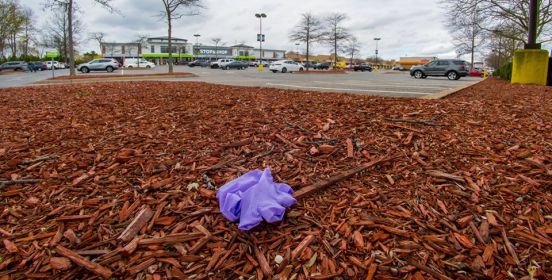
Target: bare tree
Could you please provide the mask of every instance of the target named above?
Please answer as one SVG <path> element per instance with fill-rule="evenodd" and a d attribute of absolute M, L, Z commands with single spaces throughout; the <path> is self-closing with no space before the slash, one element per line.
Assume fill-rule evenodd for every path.
<path fill-rule="evenodd" d="M 450 31 L 456 51 L 459 56 L 467 54 L 471 55 L 470 65 L 473 67 L 475 54 L 477 49 L 485 44 L 485 40 L 488 34 L 485 28 L 482 24 L 485 20 L 485 15 L 479 0 L 463 0 L 459 1 L 450 1 L 448 4 L 447 21 L 447 25 Z"/>
<path fill-rule="evenodd" d="M 309 65 L 310 57 L 310 49 L 312 44 L 318 42 L 322 40 L 324 35 L 324 29 L 320 20 L 316 17 L 310 13 L 305 13 L 301 15 L 301 19 L 289 36 L 290 40 L 296 42 L 300 42 L 305 43 L 306 47 L 306 67 L 308 72 L 310 64 Z"/>
<path fill-rule="evenodd" d="M 69 49 L 71 49 L 68 38 L 69 36 L 69 29 L 68 15 L 65 11 L 61 10 L 56 10 L 52 15 L 45 28 L 47 33 L 46 37 L 50 39 L 44 41 L 49 41 L 49 45 L 56 48 L 59 52 L 64 62 L 69 65 L 70 58 L 69 57 Z M 82 22 L 76 18 L 73 18 L 73 23 L 71 24 L 73 37 L 73 48 L 79 45 L 81 41 L 81 34 L 84 28 Z"/>
<path fill-rule="evenodd" d="M 11 55 L 13 58 L 17 57 L 18 34 L 22 31 L 25 21 L 25 15 L 23 9 L 17 2 L 13 1 L 8 1 L 7 4 L 6 24 L 5 29 L 7 40 L 11 50 Z"/>
<path fill-rule="evenodd" d="M 45 6 L 51 8 L 56 8 L 60 9 L 67 14 L 67 24 L 68 22 L 67 31 L 67 38 L 69 58 L 70 72 L 70 76 L 76 75 L 75 66 L 75 49 L 74 38 L 73 30 L 74 16 L 76 9 L 76 4 L 75 0 L 45 0 Z M 110 4 L 111 0 L 92 0 L 112 12 L 115 10 L 113 8 Z"/>
<path fill-rule="evenodd" d="M 22 27 L 23 33 L 20 37 L 22 44 L 22 51 L 26 61 L 28 58 L 30 45 L 31 41 L 31 37 L 34 32 L 33 23 L 33 13 L 32 9 L 28 8 L 23 8 L 22 12 L 23 20 Z"/>
<path fill-rule="evenodd" d="M 218 61 L 218 49 L 220 42 L 221 44 L 222 39 L 220 38 L 214 38 L 210 40 L 213 42 L 211 43 L 215 44 L 215 57 Z"/>
<path fill-rule="evenodd" d="M 99 46 L 100 50 L 100 52 L 103 56 L 103 51 L 102 46 L 104 42 L 104 39 L 106 35 L 104 32 L 91 32 L 93 33 L 89 33 L 89 37 L 88 38 L 97 42 Z"/>
<path fill-rule="evenodd" d="M 470 14 L 476 5 L 481 12 L 482 16 L 479 25 L 486 30 L 491 32 L 497 30 L 501 31 L 501 36 L 526 43 L 528 42 L 529 16 L 529 0 L 441 0 L 446 4 L 449 9 L 454 9 L 456 13 L 461 13 Z M 552 31 L 551 27 L 552 21 L 552 0 L 539 0 L 538 5 L 539 15 L 537 19 L 537 37 L 539 42 L 547 42 L 552 41 Z M 456 3 L 453 5 L 449 4 Z"/>
<path fill-rule="evenodd" d="M 137 55 L 138 53 L 137 62 L 137 67 L 140 68 L 140 64 L 142 53 L 142 48 L 144 44 L 146 44 L 149 35 L 144 34 L 140 34 L 136 36 L 136 40 L 135 41 L 137 45 Z"/>
<path fill-rule="evenodd" d="M 168 73 L 174 73 L 172 56 L 173 52 L 172 45 L 172 28 L 173 20 L 178 20 L 185 16 L 193 16 L 199 14 L 198 8 L 203 8 L 201 0 L 162 0 L 163 4 L 163 10 L 160 15 L 166 22 L 168 27 L 168 47 L 169 57 L 168 64 L 169 66 Z"/>
<path fill-rule="evenodd" d="M 347 28 L 343 27 L 343 23 L 347 18 L 346 14 L 338 13 L 334 13 L 326 18 L 327 24 L 328 29 L 326 35 L 326 41 L 333 47 L 334 55 L 334 68 L 338 62 L 338 55 L 340 48 L 340 43 L 345 40 L 348 40 L 351 36 Z"/>
<path fill-rule="evenodd" d="M 348 40 L 348 43 L 345 48 L 347 54 L 349 55 L 350 59 L 350 64 L 352 65 L 354 61 L 355 56 L 360 52 L 360 43 L 358 39 L 354 36 L 350 36 L 352 37 Z"/>

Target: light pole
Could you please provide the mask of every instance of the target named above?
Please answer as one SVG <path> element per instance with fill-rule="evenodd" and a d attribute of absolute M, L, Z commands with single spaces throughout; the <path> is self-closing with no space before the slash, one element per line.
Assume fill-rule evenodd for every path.
<path fill-rule="evenodd" d="M 529 15 L 528 38 L 528 43 L 525 47 L 525 49 L 539 49 L 541 48 L 541 44 L 537 44 L 536 39 L 537 41 L 537 22 L 539 15 L 539 5 L 537 0 L 530 0 L 529 9 Z"/>
<path fill-rule="evenodd" d="M 300 43 L 295 43 L 296 47 L 296 50 L 298 61 L 301 62 L 301 58 L 299 53 L 299 49 Z"/>
<path fill-rule="evenodd" d="M 198 59 L 196 55 L 196 51 L 197 51 L 197 55 L 199 55 L 199 37 L 202 35 L 198 34 L 194 34 L 193 36 L 196 38 L 196 42 L 195 46 L 192 51 L 192 53 L 195 57 L 195 59 Z"/>
<path fill-rule="evenodd" d="M 378 46 L 378 42 L 382 39 L 378 37 L 374 38 L 374 39 L 376 42 L 376 48 L 375 52 L 376 56 L 376 67 L 378 64 L 378 52 L 379 54 Z"/>
<path fill-rule="evenodd" d="M 200 45 L 199 44 L 199 37 L 202 35 L 198 34 L 196 34 L 192 35 L 196 38 L 196 46 Z"/>
<path fill-rule="evenodd" d="M 260 56 L 260 61 L 259 65 L 263 65 L 263 57 L 262 44 L 264 37 L 262 33 L 262 20 L 263 18 L 267 18 L 267 15 L 264 13 L 256 13 L 254 17 L 259 18 L 260 22 L 260 32 L 258 36 L 257 35 L 260 46 L 260 53 L 259 58 Z M 260 69 L 262 69 L 261 66 Z"/>

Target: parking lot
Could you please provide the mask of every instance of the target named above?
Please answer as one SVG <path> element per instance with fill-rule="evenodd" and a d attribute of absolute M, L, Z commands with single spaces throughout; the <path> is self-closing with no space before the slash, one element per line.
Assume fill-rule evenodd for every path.
<path fill-rule="evenodd" d="M 357 94 L 400 97 L 422 97 L 443 91 L 466 86 L 478 82 L 480 78 L 465 77 L 457 81 L 450 81 L 444 77 L 430 77 L 426 79 L 418 80 L 414 79 L 406 72 L 352 72 L 345 74 L 291 74 L 273 73 L 268 71 L 260 72 L 253 67 L 246 70 L 224 70 L 196 67 L 192 68 L 185 66 L 175 66 L 175 71 L 194 73 L 196 77 L 173 79 L 158 79 L 160 80 L 183 81 L 200 81 L 219 84 L 243 86 L 269 87 L 291 89 L 336 92 L 344 92 Z M 0 87 L 10 87 L 30 85 L 43 81 L 51 77 L 51 71 L 31 73 L 4 74 L 0 75 Z M 114 73 L 123 75 L 131 74 L 163 73 L 167 71 L 166 67 L 162 66 L 151 70 L 129 71 L 118 70 Z M 56 70 L 56 76 L 68 75 L 68 70 Z M 100 76 L 108 73 L 91 73 Z"/>

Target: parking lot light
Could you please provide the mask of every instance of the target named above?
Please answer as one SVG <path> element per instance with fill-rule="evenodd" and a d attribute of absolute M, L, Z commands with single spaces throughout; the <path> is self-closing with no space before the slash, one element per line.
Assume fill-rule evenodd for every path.
<path fill-rule="evenodd" d="M 259 42 L 260 46 L 259 50 L 260 52 L 259 58 L 260 58 L 259 68 L 261 71 L 263 64 L 263 57 L 262 44 L 264 37 L 262 31 L 262 19 L 267 17 L 268 16 L 264 13 L 256 13 L 254 17 L 259 18 L 260 24 L 260 31 L 258 37 Z"/>
<path fill-rule="evenodd" d="M 199 37 L 202 35 L 198 34 L 196 34 L 192 35 L 196 38 L 196 46 L 200 45 L 199 44 Z"/>
<path fill-rule="evenodd" d="M 376 42 L 376 48 L 375 52 L 376 56 L 376 67 L 378 64 L 378 52 L 379 54 L 378 46 L 378 42 L 382 39 L 378 37 L 374 38 L 374 39 Z"/>

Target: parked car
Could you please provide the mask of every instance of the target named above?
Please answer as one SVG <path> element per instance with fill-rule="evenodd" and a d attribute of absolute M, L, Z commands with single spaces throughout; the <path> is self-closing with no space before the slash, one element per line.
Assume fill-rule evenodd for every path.
<path fill-rule="evenodd" d="M 29 63 L 33 64 L 34 68 L 39 71 L 44 71 L 48 69 L 47 65 L 45 64 L 47 63 L 41 62 L 31 62 Z"/>
<path fill-rule="evenodd" d="M 131 68 L 155 68 L 156 65 L 153 63 L 146 60 L 142 58 L 141 59 L 133 58 L 127 58 L 129 59 L 125 59 L 123 68 L 124 67 Z"/>
<path fill-rule="evenodd" d="M 317 70 L 329 70 L 330 66 L 330 63 L 324 62 L 320 62 L 322 63 L 318 63 L 314 64 L 313 68 Z"/>
<path fill-rule="evenodd" d="M 188 66 L 191 67 L 208 67 L 210 66 L 210 62 L 205 60 L 194 60 L 194 61 L 189 63 Z"/>
<path fill-rule="evenodd" d="M 68 65 L 62 62 L 59 62 L 57 66 L 57 69 L 65 69 L 69 68 Z"/>
<path fill-rule="evenodd" d="M 117 60 L 113 59 L 96 59 L 87 63 L 81 64 L 77 66 L 77 70 L 83 73 L 88 73 L 91 71 L 105 71 L 110 72 L 110 73 L 119 68 L 119 63 Z"/>
<path fill-rule="evenodd" d="M 224 70 L 234 69 L 243 70 L 247 68 L 248 68 L 248 63 L 241 61 L 234 61 L 220 68 Z"/>
<path fill-rule="evenodd" d="M 259 60 L 255 61 L 254 66 L 254 67 L 258 67 L 261 63 L 264 67 L 268 67 L 270 66 L 270 62 L 266 61 L 262 61 Z"/>
<path fill-rule="evenodd" d="M 51 70 L 53 66 L 54 69 L 59 69 L 59 68 L 60 65 L 58 61 L 45 61 L 45 63 L 47 67 L 48 70 Z"/>
<path fill-rule="evenodd" d="M 216 61 L 211 63 L 210 67 L 213 68 L 221 68 L 234 61 L 236 61 L 233 59 L 219 59 Z"/>
<path fill-rule="evenodd" d="M 394 66 L 392 69 L 392 70 L 397 71 L 404 71 L 404 68 L 401 66 Z"/>
<path fill-rule="evenodd" d="M 310 69 L 314 69 L 314 67 L 316 63 L 308 62 L 309 63 L 305 63 L 303 64 L 306 70 L 307 68 Z"/>
<path fill-rule="evenodd" d="M 0 69 L 4 71 L 6 70 L 23 71 L 28 71 L 28 65 L 26 62 L 20 61 L 10 61 L 12 62 L 7 62 L 1 65 L 0 64 Z"/>
<path fill-rule="evenodd" d="M 353 66 L 353 71 L 358 72 L 356 71 L 366 72 L 364 71 L 372 72 L 373 70 L 372 66 L 368 64 L 358 64 Z"/>
<path fill-rule="evenodd" d="M 292 61 L 288 60 L 282 60 L 274 62 L 269 66 L 269 70 L 275 73 L 279 72 L 284 73 L 291 72 L 302 71 L 306 68 L 303 65 L 297 62 Z"/>
<path fill-rule="evenodd" d="M 474 68 L 473 70 L 469 71 L 468 75 L 471 77 L 483 77 L 484 75 L 483 70 L 479 68 Z"/>
<path fill-rule="evenodd" d="M 451 59 L 445 59 L 441 60 L 436 60 L 428 63 L 424 65 L 411 68 L 410 75 L 418 79 L 424 79 L 430 76 L 444 76 L 451 80 L 458 80 L 462 77 L 466 77 L 468 75 L 467 66 L 466 68 L 467 63 L 463 60 Z"/>

